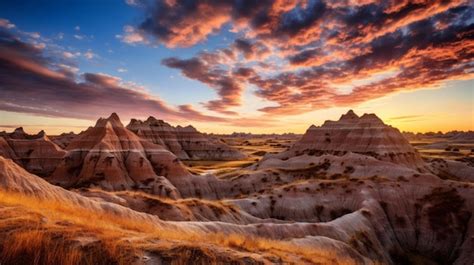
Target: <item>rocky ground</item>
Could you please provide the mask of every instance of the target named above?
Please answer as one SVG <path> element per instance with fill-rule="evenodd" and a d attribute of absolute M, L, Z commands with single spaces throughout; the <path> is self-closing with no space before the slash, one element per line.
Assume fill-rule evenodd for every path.
<path fill-rule="evenodd" d="M 78 135 L 67 134 L 50 138 L 42 133 L 32 136 L 18 130 L 0 135 L 0 234 L 0 262 L 7 264 L 17 263 L 58 264 L 288 264 L 471 264 L 474 260 L 474 192 L 474 166 L 468 154 L 453 160 L 449 157 L 429 157 L 415 147 L 395 128 L 386 125 L 374 114 L 357 115 L 350 110 L 337 121 L 327 121 L 321 126 L 311 126 L 303 136 L 289 135 L 275 137 L 244 135 L 223 136 L 202 134 L 190 127 L 174 127 L 153 118 L 143 121 L 133 120 L 125 127 L 116 114 L 98 120 L 96 125 Z M 233 160 L 213 163 L 208 161 Z"/>

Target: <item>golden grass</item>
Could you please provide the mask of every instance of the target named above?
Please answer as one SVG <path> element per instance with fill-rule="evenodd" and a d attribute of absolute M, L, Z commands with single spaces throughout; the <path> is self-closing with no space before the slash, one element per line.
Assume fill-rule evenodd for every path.
<path fill-rule="evenodd" d="M 147 232 L 154 233 L 157 228 L 150 223 L 123 218 L 112 214 L 97 213 L 66 202 L 47 201 L 15 193 L 0 191 L 0 204 L 2 208 L 0 223 L 0 231 L 8 232 L 7 237 L 2 246 L 0 259 L 7 263 L 33 264 L 130 264 L 134 253 L 140 250 L 133 249 L 133 245 L 125 244 L 121 241 L 124 236 L 133 236 Z M 82 249 L 78 246 L 82 237 L 92 239 L 94 243 L 88 248 Z"/>
<path fill-rule="evenodd" d="M 103 192 L 110 193 L 118 195 L 122 195 L 135 196 L 146 198 L 159 200 L 170 204 L 186 204 L 199 200 L 200 203 L 209 205 L 220 206 L 225 206 L 232 207 L 233 205 L 229 203 L 224 200 L 216 200 L 200 199 L 192 198 L 176 199 L 172 199 L 168 197 L 164 197 L 143 192 L 139 191 L 115 191 L 111 192 L 105 191 L 98 189 L 89 189 L 90 191 L 95 192 Z"/>
<path fill-rule="evenodd" d="M 183 161 L 183 162 L 188 170 L 189 171 L 194 174 L 204 174 L 211 173 L 216 176 L 244 168 L 245 167 L 249 166 L 255 162 L 255 160 L 251 158 L 242 160 L 226 161 L 212 161 L 208 160 L 200 161 Z"/>
<path fill-rule="evenodd" d="M 29 264 L 123 264 L 129 264 L 146 250 L 153 250 L 154 242 L 161 241 L 173 242 L 183 245 L 198 247 L 204 244 L 211 246 L 215 249 L 223 248 L 228 249 L 232 252 L 256 253 L 278 257 L 285 262 L 335 264 L 356 264 L 350 257 L 337 257 L 335 253 L 315 248 L 296 246 L 291 243 L 240 234 L 208 233 L 193 231 L 184 227 L 173 226 L 163 226 L 152 221 L 138 220 L 105 212 L 99 212 L 83 208 L 69 202 L 45 200 L 16 193 L 0 191 L 0 236 L 6 240 L 0 239 L 0 261 L 10 261 L 21 263 L 26 257 Z M 81 238 L 92 242 L 80 248 Z"/>
<path fill-rule="evenodd" d="M 107 229 L 111 228 L 116 229 L 120 229 L 134 231 L 142 231 L 145 227 L 150 228 L 152 224 L 145 222 L 138 222 L 117 216 L 113 214 L 101 213 L 81 207 L 75 204 L 65 201 L 45 200 L 38 198 L 24 195 L 19 193 L 7 192 L 0 190 L 0 204 L 8 206 L 25 206 L 29 211 L 38 213 L 53 220 L 66 220 L 75 224 L 87 226 L 93 225 L 94 227 Z M 93 224 L 91 224 L 91 220 L 93 220 Z"/>
<path fill-rule="evenodd" d="M 60 244 L 56 243 L 58 240 L 53 241 L 51 236 L 48 236 L 44 231 L 38 230 L 33 230 L 29 231 L 24 231 L 13 233 L 6 244 L 9 247 L 4 247 L 2 254 L 2 259 L 9 261 L 21 261 L 24 257 L 24 262 L 35 264 L 52 264 L 56 263 L 63 264 L 78 264 L 81 260 L 81 253 L 75 249 L 69 249 L 69 247 L 64 244 Z M 42 253 L 39 256 L 38 253 Z"/>
<path fill-rule="evenodd" d="M 116 195 L 120 197 L 130 197 L 147 199 L 159 201 L 163 203 L 180 207 L 205 206 L 223 209 L 233 209 L 237 212 L 238 207 L 231 203 L 225 200 L 213 200 L 193 198 L 175 199 L 171 199 L 171 198 L 147 193 L 139 191 L 123 190 L 125 191 L 106 191 L 99 189 L 93 188 L 88 189 L 88 191 L 94 193 L 100 193 L 111 194 Z"/>

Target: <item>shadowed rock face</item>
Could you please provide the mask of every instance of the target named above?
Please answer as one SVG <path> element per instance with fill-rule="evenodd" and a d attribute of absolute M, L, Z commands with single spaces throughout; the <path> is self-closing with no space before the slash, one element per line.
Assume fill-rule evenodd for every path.
<path fill-rule="evenodd" d="M 47 176 L 52 173 L 63 157 L 66 152 L 50 140 L 48 136 L 42 131 L 35 135 L 30 135 L 24 132 L 23 128 L 21 127 L 16 129 L 11 133 L 0 133 L 0 155 L 6 158 L 10 158 L 30 172 L 43 177 Z"/>
<path fill-rule="evenodd" d="M 238 160 L 247 157 L 242 153 L 235 149 L 216 139 L 210 138 L 199 132 L 192 126 L 181 127 L 181 126 L 174 127 L 164 121 L 155 119 L 154 117 L 150 117 L 145 121 L 134 120 L 133 118 L 127 128 L 135 133 L 142 138 L 165 147 L 176 155 L 179 159 L 186 160 Z"/>
<path fill-rule="evenodd" d="M 78 135 L 73 132 L 69 132 L 71 133 L 63 133 L 59 135 L 51 136 L 50 137 L 50 138 L 53 142 L 59 146 L 64 149 L 66 149 L 67 145 Z"/>
<path fill-rule="evenodd" d="M 180 197 L 179 193 L 169 180 L 185 177 L 190 175 L 179 161 L 172 153 L 160 146 L 141 139 L 123 126 L 118 116 L 114 113 L 107 119 L 102 118 L 98 120 L 95 126 L 90 128 L 73 139 L 67 147 L 67 154 L 48 180 L 66 187 L 81 187 L 98 186 L 107 190 L 140 189 L 144 191 L 169 197 Z"/>
<path fill-rule="evenodd" d="M 104 212 L 109 211 L 124 215 L 133 218 L 156 220 L 158 219 L 151 216 L 147 216 L 118 205 L 110 203 L 99 202 L 80 195 L 76 193 L 51 184 L 35 175 L 25 171 L 23 168 L 16 164 L 11 160 L 0 157 L 0 190 L 5 191 L 9 191 L 25 195 L 29 195 L 44 200 L 54 200 L 70 202 L 98 212 Z"/>
<path fill-rule="evenodd" d="M 326 121 L 323 125 L 318 127 L 313 125 L 306 131 L 301 140 L 297 142 L 286 152 L 279 154 L 278 157 L 292 157 L 296 155 L 307 154 L 320 154 L 329 153 L 337 155 L 344 154 L 348 152 L 357 153 L 374 157 L 379 160 L 391 162 L 404 165 L 413 169 L 424 170 L 425 165 L 421 157 L 397 129 L 385 124 L 374 114 L 365 114 L 359 117 L 351 109 L 337 121 Z"/>
<path fill-rule="evenodd" d="M 431 169 L 433 173 L 441 178 L 462 181 L 467 181 L 473 183 L 474 181 L 474 164 L 472 163 L 472 159 L 466 159 L 466 162 L 460 161 L 445 160 L 440 158 L 432 159 L 429 164 Z"/>

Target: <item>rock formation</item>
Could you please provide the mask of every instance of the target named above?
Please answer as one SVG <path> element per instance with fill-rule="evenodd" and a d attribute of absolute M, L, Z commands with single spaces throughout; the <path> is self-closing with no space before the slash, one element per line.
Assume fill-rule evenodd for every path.
<path fill-rule="evenodd" d="M 392 179 L 381 177 L 371 177 L 329 180 L 312 179 L 290 183 L 260 194 L 256 194 L 232 201 L 245 211 L 259 218 L 273 218 L 290 221 L 299 224 L 307 222 L 320 226 L 330 227 L 340 232 L 344 231 L 352 234 L 346 242 L 365 255 L 384 264 L 416 264 L 414 260 L 424 260 L 425 264 L 436 261 L 440 264 L 464 264 L 474 257 L 469 249 L 473 247 L 474 223 L 472 216 L 474 201 L 472 185 L 460 182 L 456 183 L 441 180 L 435 176 L 414 174 Z M 317 240 L 306 235 L 305 241 Z M 330 238 L 338 238 L 328 234 Z"/>
<path fill-rule="evenodd" d="M 158 219 L 152 216 L 145 215 L 115 204 L 106 202 L 101 202 L 97 200 L 93 200 L 76 193 L 51 184 L 45 180 L 35 175 L 25 171 L 24 169 L 9 159 L 4 158 L 0 156 L 0 191 L 6 191 L 21 195 L 31 196 L 46 201 L 55 201 L 75 204 L 82 207 L 99 212 L 112 212 L 118 215 L 122 215 L 132 219 L 136 218 L 143 220 L 147 219 L 149 220 L 158 221 Z"/>
<path fill-rule="evenodd" d="M 278 155 L 279 158 L 283 157 L 287 158 L 304 154 L 317 155 L 328 153 L 330 154 L 339 155 L 351 152 L 371 156 L 379 160 L 400 164 L 419 170 L 424 170 L 425 165 L 421 157 L 397 129 L 387 125 L 374 114 L 364 114 L 359 118 L 351 109 L 337 121 L 327 121 L 321 126 L 311 126 L 299 141 L 294 144 L 289 150 Z"/>
<path fill-rule="evenodd" d="M 52 182 L 66 187 L 97 186 L 107 190 L 140 189 L 155 194 L 171 197 L 180 197 L 179 193 L 169 180 L 183 178 L 190 176 L 179 160 L 170 152 L 161 146 L 142 139 L 124 127 L 115 113 L 106 119 L 100 118 L 94 127 L 88 129 L 73 139 L 67 147 L 67 154 L 62 162 L 58 166 L 49 179 Z"/>
<path fill-rule="evenodd" d="M 474 166 L 472 163 L 472 159 L 470 159 L 466 162 L 462 161 L 465 159 L 460 159 L 460 161 L 447 160 L 440 158 L 434 158 L 436 159 L 431 159 L 429 163 L 431 171 L 436 175 L 444 179 L 458 180 L 459 181 L 474 182 Z"/>
<path fill-rule="evenodd" d="M 50 137 L 50 138 L 53 142 L 59 146 L 64 149 L 66 149 L 67 145 L 78 135 L 73 132 L 68 132 L 70 133 L 63 133 L 59 135 L 51 136 Z"/>
<path fill-rule="evenodd" d="M 56 167 L 61 161 L 65 153 L 66 152 L 50 140 L 48 136 L 42 131 L 35 135 L 30 135 L 24 132 L 23 128 L 21 127 L 16 129 L 11 133 L 6 133 L 4 132 L 0 134 L 0 155 L 6 158 L 10 158 L 30 172 L 43 177 L 47 176 L 53 172 Z"/>
<path fill-rule="evenodd" d="M 12 148 L 10 146 L 8 142 L 4 137 L 0 137 L 0 156 L 2 156 L 5 158 L 13 159 L 16 160 L 16 155 Z"/>
<path fill-rule="evenodd" d="M 198 131 L 192 126 L 181 127 L 181 126 L 174 127 L 162 120 L 158 120 L 153 117 L 149 117 L 146 121 L 140 121 L 133 118 L 127 128 L 135 133 L 142 138 L 165 147 L 176 155 L 179 159 L 186 160 L 238 160 L 246 157 L 244 154 L 220 141 L 206 136 Z"/>

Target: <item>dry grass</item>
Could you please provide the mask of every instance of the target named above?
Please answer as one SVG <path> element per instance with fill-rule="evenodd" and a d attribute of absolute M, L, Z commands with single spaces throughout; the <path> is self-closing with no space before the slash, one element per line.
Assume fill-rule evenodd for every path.
<path fill-rule="evenodd" d="M 46 201 L 14 193 L 0 191 L 1 216 L 0 221 L 0 232 L 2 236 L 0 252 L 0 261 L 6 264 L 130 264 L 139 250 L 132 247 L 134 246 L 123 241 L 124 236 L 137 236 L 145 232 L 156 233 L 156 226 L 146 222 L 130 220 L 111 214 L 97 213 L 66 202 Z M 83 240 L 91 242 L 83 246 L 80 245 Z"/>
<path fill-rule="evenodd" d="M 89 189 L 86 191 L 82 191 L 82 194 L 93 197 L 101 197 L 116 196 L 122 198 L 131 203 L 125 205 L 133 210 L 159 216 L 162 220 L 175 221 L 219 221 L 223 215 L 234 216 L 232 217 L 240 218 L 242 212 L 239 207 L 225 200 L 212 200 L 192 198 L 178 199 L 172 199 L 139 191 L 114 191 L 116 192 L 105 191 L 98 189 Z M 179 211 L 180 215 L 175 213 Z M 135 203 L 138 201 L 143 203 Z"/>
<path fill-rule="evenodd" d="M 191 173 L 203 175 L 209 173 L 213 174 L 218 176 L 226 173 L 241 169 L 245 167 L 249 166 L 255 162 L 255 160 L 250 158 L 249 159 L 229 161 L 211 161 L 207 160 L 201 161 L 185 161 L 183 162 Z"/>
<path fill-rule="evenodd" d="M 288 242 L 245 236 L 238 234 L 227 235 L 217 233 L 219 234 L 213 234 L 209 236 L 209 240 L 218 244 L 233 248 L 242 249 L 248 251 L 254 251 L 264 253 L 270 253 L 279 257 L 284 257 L 284 260 L 301 260 L 302 262 L 306 262 L 314 264 L 356 264 L 353 260 L 347 257 L 340 257 L 334 252 L 330 252 L 316 248 L 297 246 Z"/>
<path fill-rule="evenodd" d="M 334 253 L 314 248 L 296 246 L 287 242 L 267 239 L 240 234 L 208 233 L 198 232 L 183 227 L 162 225 L 157 222 L 130 219 L 125 216 L 118 216 L 114 214 L 89 210 L 67 202 L 47 201 L 15 193 L 0 191 L 0 249 L 1 253 L 0 260 L 5 264 L 131 264 L 146 251 L 152 251 L 157 242 L 171 242 L 182 245 L 197 247 L 204 245 L 211 246 L 210 249 L 227 249 L 225 256 L 234 253 L 261 254 L 266 257 L 271 256 L 290 263 L 355 264 L 351 257 L 337 257 Z"/>
<path fill-rule="evenodd" d="M 127 190 L 123 191 L 106 191 L 92 188 L 87 190 L 92 193 L 102 193 L 116 195 L 120 197 L 127 197 L 138 198 L 147 200 L 158 201 L 164 204 L 172 205 L 180 208 L 185 207 L 201 206 L 206 207 L 216 208 L 224 210 L 226 209 L 228 210 L 232 209 L 238 212 L 239 208 L 225 200 L 214 200 L 191 198 L 177 199 L 173 199 L 166 197 L 151 194 L 139 191 L 131 191 Z"/>
<path fill-rule="evenodd" d="M 2 260 L 18 263 L 47 264 L 52 264 L 56 263 L 61 264 L 78 264 L 81 260 L 81 253 L 75 249 L 71 249 L 64 244 L 57 244 L 58 240 L 53 240 L 52 236 L 41 230 L 35 229 L 36 230 L 16 232 L 12 234 L 4 245 L 2 252 Z"/>
<path fill-rule="evenodd" d="M 255 138 L 242 138 L 238 137 L 226 138 L 226 143 L 244 153 L 248 156 L 247 159 L 228 161 L 183 161 L 189 171 L 195 174 L 204 174 L 211 173 L 219 177 L 229 174 L 232 174 L 242 170 L 242 169 L 251 165 L 262 158 L 266 153 L 277 153 L 285 150 L 301 137 L 300 136 L 296 136 L 286 139 L 279 139 L 272 136 L 261 137 L 255 136 Z"/>
<path fill-rule="evenodd" d="M 46 200 L 17 193 L 0 190 L 0 205 L 7 206 L 24 206 L 28 211 L 40 214 L 52 220 L 66 220 L 74 224 L 88 226 L 92 226 L 96 228 L 133 231 L 143 231 L 144 228 L 147 232 L 154 231 L 157 227 L 150 222 L 132 220 L 109 213 L 99 212 L 89 209 L 81 207 L 71 202 L 66 201 Z M 91 224 L 91 220 L 93 220 L 93 224 Z"/>

